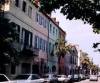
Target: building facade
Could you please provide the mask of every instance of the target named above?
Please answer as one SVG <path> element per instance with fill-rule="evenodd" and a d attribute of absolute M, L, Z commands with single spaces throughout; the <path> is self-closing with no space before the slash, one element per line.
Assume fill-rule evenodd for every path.
<path fill-rule="evenodd" d="M 45 72 L 44 68 L 46 67 L 47 59 L 47 52 L 48 36 L 48 26 L 49 28 L 47 21 L 45 20 L 47 20 L 46 16 L 42 13 L 38 11 L 38 8 L 31 3 L 30 0 L 12 0 L 8 3 L 10 4 L 5 4 L 5 17 L 6 17 L 11 20 L 9 21 L 12 22 L 15 24 L 19 34 L 18 43 L 16 40 L 15 45 L 15 46 L 18 50 L 20 53 L 20 51 L 24 52 L 23 51 L 25 52 L 22 58 L 21 57 L 20 64 L 18 66 L 14 67 L 12 67 L 12 64 L 11 67 L 9 70 L 10 71 L 9 74 L 14 74 L 25 73 L 36 73 L 40 74 Z M 28 50 L 34 51 L 33 52 L 32 56 L 29 56 L 28 52 L 26 52 L 24 51 L 29 51 Z M 14 72 L 12 73 L 12 68 L 15 68 L 13 70 Z"/>
<path fill-rule="evenodd" d="M 75 45 L 70 45 L 72 44 L 68 45 L 70 49 L 69 48 L 69 52 L 66 53 L 65 58 L 65 67 L 66 75 L 70 75 L 75 74 L 77 73 L 78 63 L 78 52 Z"/>
<path fill-rule="evenodd" d="M 49 46 L 48 59 L 48 63 L 49 69 L 50 71 L 48 72 L 53 73 L 57 73 L 58 66 L 57 63 L 58 62 L 57 59 L 58 59 L 56 55 L 54 55 L 54 51 L 55 43 L 58 38 L 59 30 L 57 26 L 56 25 L 52 19 L 50 22 L 49 32 L 48 30 L 49 40 L 49 44 L 48 48 Z"/>
<path fill-rule="evenodd" d="M 55 45 L 55 41 L 60 37 L 60 32 L 59 32 L 61 29 L 57 23 L 53 20 L 52 20 L 50 16 L 44 13 L 39 11 L 38 7 L 39 6 L 31 2 L 31 0 L 10 0 L 9 3 L 5 4 L 4 8 L 5 14 L 4 14 L 6 18 L 10 19 L 10 23 L 11 22 L 16 25 L 16 29 L 18 33 L 19 36 L 18 37 L 14 43 L 15 48 L 20 52 L 23 53 L 20 56 L 20 60 L 19 62 L 20 64 L 16 66 L 14 65 L 8 65 L 9 67 L 9 69 L 7 69 L 7 74 L 14 75 L 24 73 L 34 73 L 41 74 L 50 72 L 57 73 L 58 69 L 58 63 L 57 65 L 58 60 L 57 55 L 56 57 L 53 53 L 53 50 Z"/>

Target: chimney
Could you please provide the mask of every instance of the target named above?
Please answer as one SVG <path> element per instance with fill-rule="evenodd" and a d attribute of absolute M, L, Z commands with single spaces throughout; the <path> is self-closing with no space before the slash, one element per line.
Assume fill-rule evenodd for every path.
<path fill-rule="evenodd" d="M 51 17 L 51 14 L 46 14 L 50 17 Z"/>
<path fill-rule="evenodd" d="M 59 25 L 59 22 L 57 20 L 56 24 Z"/>
<path fill-rule="evenodd" d="M 56 22 L 56 18 L 52 18 L 53 21 Z"/>
<path fill-rule="evenodd" d="M 40 0 L 35 0 L 35 3 L 38 7 L 40 4 Z"/>

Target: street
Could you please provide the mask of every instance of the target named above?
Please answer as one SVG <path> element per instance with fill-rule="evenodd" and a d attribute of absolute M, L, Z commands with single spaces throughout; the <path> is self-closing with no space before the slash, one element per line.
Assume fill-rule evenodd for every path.
<path fill-rule="evenodd" d="M 98 81 L 89 81 L 89 79 L 84 80 L 79 82 L 73 82 L 76 83 L 100 83 L 100 79 L 99 77 Z"/>

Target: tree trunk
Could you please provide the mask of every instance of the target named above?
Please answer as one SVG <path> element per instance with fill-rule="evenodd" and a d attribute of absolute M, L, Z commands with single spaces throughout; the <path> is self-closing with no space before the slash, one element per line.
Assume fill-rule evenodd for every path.
<path fill-rule="evenodd" d="M 64 57 L 60 56 L 58 58 L 58 69 L 59 73 L 58 71 L 59 74 L 64 74 L 65 73 L 64 62 Z"/>

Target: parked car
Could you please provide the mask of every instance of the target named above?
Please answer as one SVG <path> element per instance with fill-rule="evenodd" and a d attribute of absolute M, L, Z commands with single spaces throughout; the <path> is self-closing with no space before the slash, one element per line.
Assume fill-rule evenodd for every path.
<path fill-rule="evenodd" d="M 68 83 L 73 83 L 74 77 L 74 75 L 68 75 Z"/>
<path fill-rule="evenodd" d="M 77 74 L 73 74 L 75 75 L 68 75 L 69 82 L 68 80 L 69 83 L 77 81 L 80 81 L 81 79 L 81 77 Z"/>
<path fill-rule="evenodd" d="M 90 76 L 89 80 L 92 81 L 98 81 L 98 76 L 96 75 L 90 75 Z"/>
<path fill-rule="evenodd" d="M 36 74 L 19 74 L 21 75 L 17 75 L 13 80 L 13 83 L 44 83 L 44 79 L 42 78 L 40 78 L 40 76 Z"/>
<path fill-rule="evenodd" d="M 79 74 L 80 78 L 80 80 L 85 80 L 86 79 L 85 75 L 81 74 Z"/>
<path fill-rule="evenodd" d="M 88 79 L 89 79 L 90 76 L 89 75 L 85 75 L 85 78 Z"/>
<path fill-rule="evenodd" d="M 73 79 L 73 81 L 80 81 L 81 79 L 79 75 L 78 74 L 74 74 Z"/>
<path fill-rule="evenodd" d="M 61 82 L 67 83 L 69 79 L 68 79 L 66 75 L 57 75 L 58 82 L 60 82 L 63 83 Z"/>
<path fill-rule="evenodd" d="M 4 74 L 0 74 L 0 83 L 12 83 L 8 77 Z"/>
<path fill-rule="evenodd" d="M 100 77 L 99 73 L 98 76 L 99 77 Z"/>
<path fill-rule="evenodd" d="M 57 78 L 55 74 L 46 74 L 42 76 L 44 78 L 45 82 L 46 83 L 57 83 Z"/>

